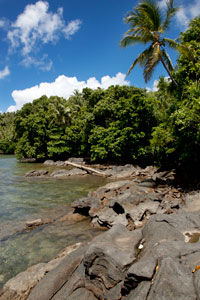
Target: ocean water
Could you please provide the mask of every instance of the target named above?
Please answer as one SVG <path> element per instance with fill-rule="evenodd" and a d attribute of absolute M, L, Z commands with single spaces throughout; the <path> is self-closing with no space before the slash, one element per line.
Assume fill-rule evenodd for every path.
<path fill-rule="evenodd" d="M 105 179 L 95 176 L 90 176 L 64 179 L 42 178 L 28 178 L 24 177 L 25 173 L 34 169 L 44 169 L 48 168 L 41 164 L 25 163 L 19 163 L 14 156 L 8 156 L 0 155 L 0 287 L 9 279 L 33 264 L 41 262 L 46 262 L 54 257 L 65 247 L 74 243 L 87 240 L 99 233 L 99 232 L 90 226 L 89 220 L 85 220 L 77 223 L 63 222 L 57 222 L 41 226 L 31 231 L 24 230 L 26 221 L 30 221 L 39 218 L 57 218 L 67 214 L 70 210 L 71 203 L 75 200 L 86 196 L 89 192 L 106 183 Z"/>

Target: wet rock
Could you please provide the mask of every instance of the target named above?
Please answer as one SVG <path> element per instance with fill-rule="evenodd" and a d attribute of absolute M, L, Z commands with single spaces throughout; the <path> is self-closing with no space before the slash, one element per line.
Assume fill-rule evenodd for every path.
<path fill-rule="evenodd" d="M 47 221 L 41 219 L 40 217 L 40 219 L 36 219 L 31 221 L 27 221 L 26 223 L 26 227 L 30 229 L 31 228 L 32 228 L 43 225 L 44 224 L 46 224 L 50 222 L 50 219 L 49 221 L 45 220 Z"/>
<path fill-rule="evenodd" d="M 52 160 L 46 160 L 44 163 L 44 165 L 48 165 L 51 166 L 55 165 L 55 162 Z"/>
<path fill-rule="evenodd" d="M 22 163 L 35 163 L 36 161 L 36 159 L 34 158 L 22 158 L 24 159 L 20 159 L 19 162 Z"/>
<path fill-rule="evenodd" d="M 63 170 L 65 169 L 53 171 L 50 176 L 53 177 L 57 177 L 55 178 L 61 177 L 76 176 L 78 176 L 87 174 L 87 172 L 83 170 L 75 168 L 71 170 Z"/>
<path fill-rule="evenodd" d="M 74 251 L 64 258 L 60 264 L 50 272 L 46 274 L 40 282 L 33 289 L 27 299 L 28 300 L 34 300 L 38 299 L 40 300 L 55 299 L 57 293 L 67 284 L 69 280 L 74 280 L 73 276 L 81 263 L 83 259 L 86 248 L 83 246 Z M 71 295 L 73 291 L 73 284 L 70 289 Z M 62 299 L 66 299 L 68 298 L 64 298 Z"/>
<path fill-rule="evenodd" d="M 25 177 L 40 177 L 47 176 L 49 174 L 48 170 L 34 170 L 27 172 L 25 175 Z"/>
<path fill-rule="evenodd" d="M 28 296 L 33 287 L 49 272 L 57 267 L 64 258 L 72 252 L 79 248 L 80 247 L 80 243 L 78 243 L 71 246 L 67 247 L 54 259 L 47 263 L 41 263 L 33 266 L 29 268 L 25 271 L 20 273 L 15 277 L 11 279 L 5 284 L 0 292 L 0 300 L 23 300 L 27 299 Z M 41 299 L 39 298 L 34 298 L 37 299 Z"/>
<path fill-rule="evenodd" d="M 87 216 L 84 216 L 77 213 L 69 212 L 71 213 L 69 213 L 64 216 L 63 216 L 56 221 L 61 222 L 67 222 L 65 221 L 72 222 L 78 222 L 83 220 L 87 218 Z"/>

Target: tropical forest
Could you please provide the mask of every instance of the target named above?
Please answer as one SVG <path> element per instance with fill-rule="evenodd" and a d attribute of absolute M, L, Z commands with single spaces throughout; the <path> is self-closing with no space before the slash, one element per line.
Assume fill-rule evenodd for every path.
<path fill-rule="evenodd" d="M 6 154 L 15 153 L 18 159 L 27 158 L 34 158 L 38 161 L 43 161 L 48 158 L 55 160 L 64 160 L 70 157 L 84 157 L 90 162 L 135 163 L 143 166 L 150 164 L 158 166 L 167 166 L 185 164 L 200 165 L 200 58 L 200 17 L 194 18 L 190 23 L 189 28 L 174 40 L 164 37 L 165 31 L 170 24 L 170 18 L 175 14 L 177 9 L 173 7 L 173 1 L 168 1 L 165 19 L 161 18 L 155 2 L 145 1 L 140 3 L 134 12 L 130 12 L 124 19 L 130 27 L 120 42 L 120 47 L 126 47 L 136 43 L 148 44 L 146 49 L 135 59 L 127 73 L 134 72 L 134 67 L 137 63 L 143 68 L 144 76 L 146 82 L 150 79 L 157 64 L 161 63 L 168 73 L 168 77 L 159 77 L 156 91 L 150 91 L 132 86 L 111 86 L 106 89 L 98 88 L 94 90 L 85 87 L 81 92 L 76 89 L 68 100 L 53 95 L 49 98 L 45 95 L 25 105 L 15 113 L 1 113 L 0 118 L 0 152 Z M 173 48 L 178 53 L 177 66 L 173 67 L 166 50 L 166 46 Z"/>

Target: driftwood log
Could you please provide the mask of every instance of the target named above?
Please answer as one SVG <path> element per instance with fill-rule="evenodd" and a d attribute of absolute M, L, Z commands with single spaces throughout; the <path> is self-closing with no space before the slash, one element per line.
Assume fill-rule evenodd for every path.
<path fill-rule="evenodd" d="M 71 166 L 78 168 L 79 168 L 86 171 L 87 173 L 92 174 L 93 174 L 104 177 L 108 177 L 109 176 L 105 173 L 99 171 L 93 168 L 87 167 L 86 166 L 74 163 L 73 162 L 65 161 L 65 164 Z"/>

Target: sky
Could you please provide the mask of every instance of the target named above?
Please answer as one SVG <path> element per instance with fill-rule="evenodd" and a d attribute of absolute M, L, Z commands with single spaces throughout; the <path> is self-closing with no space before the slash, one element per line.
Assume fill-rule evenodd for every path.
<path fill-rule="evenodd" d="M 123 22 L 124 16 L 138 4 L 138 0 L 50 0 L 46 1 L 20 0 L 0 0 L 0 112 L 9 112 L 18 110 L 26 103 L 38 98 L 43 95 L 52 96 L 56 95 L 67 99 L 76 90 L 82 91 L 84 87 L 95 88 L 99 87 L 106 88 L 111 85 L 131 85 L 154 90 L 156 86 L 157 79 L 161 76 L 167 76 L 166 72 L 160 64 L 154 73 L 151 81 L 146 84 L 143 78 L 143 70 L 136 66 L 129 76 L 126 76 L 127 71 L 138 54 L 144 49 L 145 45 L 135 45 L 124 49 L 120 48 L 119 43 L 129 26 Z M 185 31 L 190 20 L 200 14 L 200 0 L 174 0 L 176 6 L 180 8 L 171 25 L 171 29 L 165 35 L 171 38 L 176 38 L 181 31 Z M 177 54 L 170 49 L 169 54 L 174 64 L 176 64 Z M 164 8 L 165 0 L 159 0 L 160 7 Z"/>

